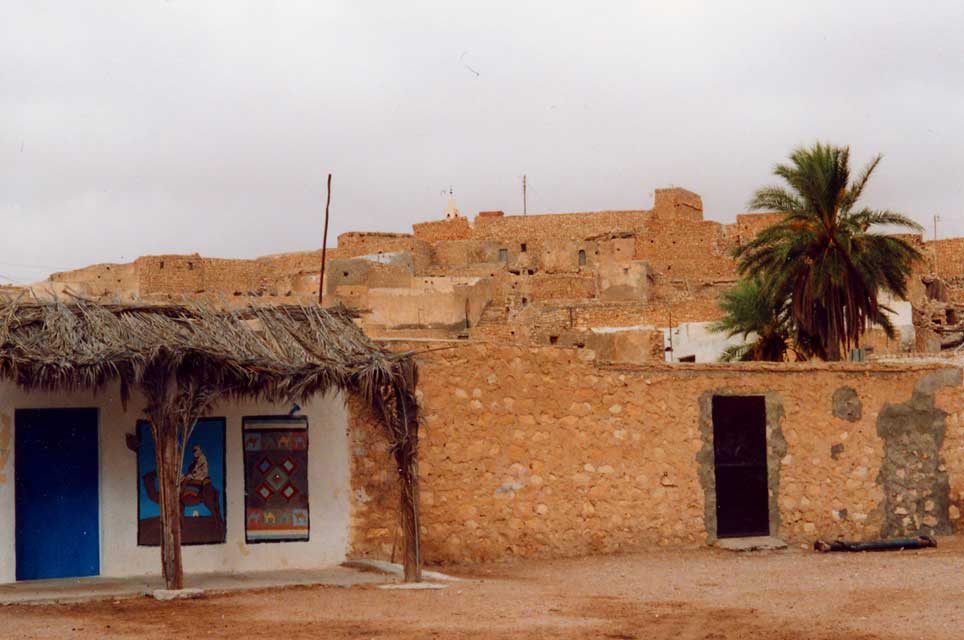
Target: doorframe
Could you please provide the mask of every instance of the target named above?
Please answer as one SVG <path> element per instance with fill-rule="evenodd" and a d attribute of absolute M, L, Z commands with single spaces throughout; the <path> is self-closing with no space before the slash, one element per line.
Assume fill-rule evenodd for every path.
<path fill-rule="evenodd" d="M 787 444 L 782 431 L 782 424 L 785 415 L 782 396 L 774 391 L 752 389 L 719 389 L 706 391 L 699 396 L 699 428 L 702 445 L 696 456 L 699 480 L 704 493 L 704 521 L 707 545 L 718 541 L 717 528 L 717 517 L 716 476 L 712 401 L 714 396 L 760 396 L 764 398 L 765 411 L 766 449 L 768 492 L 768 513 L 770 536 L 779 536 L 781 523 L 779 504 L 780 475 L 782 462 L 787 453 Z"/>
<path fill-rule="evenodd" d="M 98 539 L 97 543 L 98 571 L 97 575 L 88 577 L 99 577 L 103 576 L 105 546 L 104 541 L 105 512 L 104 507 L 104 468 L 103 464 L 104 436 L 102 425 L 102 410 L 100 406 L 92 405 L 77 406 L 71 403 L 68 397 L 61 402 L 54 401 L 40 405 L 19 405 L 10 407 L 9 411 L 12 418 L 11 446 L 12 452 L 10 463 L 13 471 L 10 483 L 13 488 L 13 499 L 11 505 L 13 518 L 11 518 L 12 528 L 11 546 L 13 562 L 13 569 L 11 573 L 14 582 L 31 582 L 16 579 L 17 549 L 16 486 L 17 460 L 16 439 L 17 421 L 16 416 L 18 411 L 63 410 L 89 410 L 94 411 L 97 449 L 97 503 Z"/>

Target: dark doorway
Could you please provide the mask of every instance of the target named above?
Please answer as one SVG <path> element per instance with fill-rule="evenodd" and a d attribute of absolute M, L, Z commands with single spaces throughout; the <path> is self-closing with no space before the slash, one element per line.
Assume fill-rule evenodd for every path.
<path fill-rule="evenodd" d="M 766 412 L 764 396 L 714 396 L 712 402 L 716 492 L 717 537 L 769 536 L 769 504 L 766 447 Z"/>
<path fill-rule="evenodd" d="M 25 580 L 99 575 L 99 531 L 98 418 L 96 409 L 33 409 L 15 411 L 15 456 L 16 580 Z"/>

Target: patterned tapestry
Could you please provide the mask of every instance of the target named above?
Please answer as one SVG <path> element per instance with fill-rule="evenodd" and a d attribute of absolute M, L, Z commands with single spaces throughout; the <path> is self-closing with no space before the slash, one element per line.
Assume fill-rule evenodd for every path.
<path fill-rule="evenodd" d="M 182 543 L 186 545 L 224 543 L 226 533 L 225 502 L 225 420 L 221 418 L 203 418 L 198 420 L 189 439 L 183 464 L 180 497 L 182 508 Z M 137 543 L 142 546 L 158 546 L 160 539 L 160 530 L 155 445 L 149 424 L 145 420 L 137 423 L 138 511 Z"/>
<path fill-rule="evenodd" d="M 280 417 L 244 417 L 243 430 L 245 477 L 246 539 L 247 543 L 290 541 L 305 541 L 309 539 L 308 460 L 308 423 L 305 417 L 284 416 Z"/>

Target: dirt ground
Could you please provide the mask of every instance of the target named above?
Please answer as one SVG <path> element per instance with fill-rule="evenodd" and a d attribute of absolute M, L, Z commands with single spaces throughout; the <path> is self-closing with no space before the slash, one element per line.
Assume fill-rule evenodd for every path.
<path fill-rule="evenodd" d="M 774 640 L 897 639 L 958 640 L 964 636 L 964 538 L 944 539 L 938 549 L 907 552 L 851 554 L 819 554 L 804 550 L 743 554 L 714 550 L 658 551 L 629 555 L 443 568 L 449 573 L 470 579 L 437 591 L 385 591 L 370 586 L 347 588 L 295 588 L 206 597 L 199 600 L 162 603 L 145 599 L 73 605 L 0 608 L 0 638 L 88 639 L 113 638 L 147 639 L 208 638 L 291 640 L 326 638 L 579 638 L 714 640 L 749 638 Z"/>

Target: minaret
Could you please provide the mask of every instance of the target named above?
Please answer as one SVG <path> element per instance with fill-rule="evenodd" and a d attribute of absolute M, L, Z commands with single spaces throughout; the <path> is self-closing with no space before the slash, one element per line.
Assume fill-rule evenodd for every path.
<path fill-rule="evenodd" d="M 448 220 L 459 218 L 461 217 L 458 209 L 455 205 L 453 192 L 450 186 L 447 205 L 445 212 L 445 219 Z"/>

